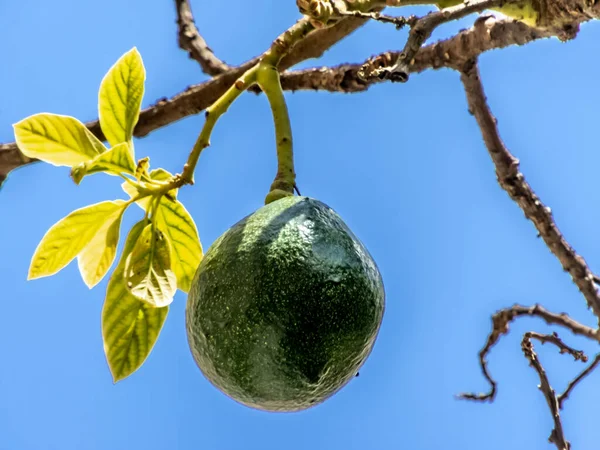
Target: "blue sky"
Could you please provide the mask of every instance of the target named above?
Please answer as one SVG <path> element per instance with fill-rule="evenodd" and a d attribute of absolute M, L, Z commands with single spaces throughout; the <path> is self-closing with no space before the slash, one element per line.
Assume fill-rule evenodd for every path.
<path fill-rule="evenodd" d="M 29 259 L 47 228 L 74 209 L 106 199 L 124 198 L 116 178 L 97 175 L 75 187 L 65 169 L 39 163 L 13 173 L 0 193 L 1 302 L 0 327 L 0 450 L 193 449 L 227 450 L 366 449 L 547 449 L 552 422 L 536 378 L 520 352 L 520 337 L 525 330 L 547 331 L 547 327 L 533 320 L 521 320 L 490 356 L 490 368 L 500 387 L 494 404 L 472 404 L 453 398 L 459 391 L 488 389 L 478 368 L 477 355 L 488 333 L 491 314 L 502 306 L 540 302 L 553 311 L 566 311 L 587 324 L 595 323 L 574 285 L 497 182 L 474 119 L 469 115 L 458 74 L 444 70 L 413 76 L 407 85 L 380 84 L 366 93 L 350 95 L 304 92 L 287 95 L 294 133 L 298 184 L 302 192 L 332 205 L 367 246 L 381 269 L 387 292 L 387 311 L 375 349 L 358 377 L 326 403 L 298 414 L 269 414 L 238 405 L 211 386 L 196 368 L 188 349 L 184 326 L 185 295 L 178 293 L 154 351 L 138 373 L 114 386 L 101 348 L 100 315 L 107 281 L 88 291 L 73 264 L 54 277 L 26 282 Z M 137 45 L 148 71 L 144 106 L 207 78 L 177 45 L 173 2 L 120 1 L 89 2 L 57 1 L 0 2 L 0 95 L 0 142 L 13 141 L 12 124 L 33 113 L 54 112 L 88 120 L 96 117 L 97 88 L 106 70 L 127 50 Z M 600 91 L 595 88 L 600 62 L 591 56 L 600 38 L 598 24 L 586 24 L 576 40 L 566 43 L 550 40 L 490 53 L 481 58 L 481 70 L 489 100 L 507 145 L 520 158 L 525 175 L 541 198 L 551 207 L 562 232 L 595 269 L 600 267 L 599 210 L 596 206 L 600 190 L 597 109 Z M 246 94 L 222 117 L 198 166 L 195 186 L 182 189 L 179 196 L 195 218 L 205 248 L 234 222 L 260 207 L 275 172 L 273 132 L 266 98 Z M 193 1 L 198 25 L 213 49 L 230 64 L 237 64 L 259 53 L 299 16 L 293 1 Z M 188 118 L 136 141 L 137 154 L 150 156 L 152 166 L 180 170 L 202 124 L 202 116 Z M 576 449 L 594 448 L 600 437 L 595 414 L 600 397 L 600 375 L 596 373 L 574 392 L 563 413 L 567 436 Z M 321 61 L 304 62 L 302 66 L 361 61 L 373 53 L 402 47 L 407 34 L 381 24 L 370 24 L 327 53 Z M 548 346 L 538 351 L 558 391 L 582 366 Z M 594 354 L 595 347 L 563 333 L 568 342 Z M 467 25 L 467 21 L 442 28 L 438 38 Z M 133 209 L 125 217 L 124 228 L 140 219 Z"/>

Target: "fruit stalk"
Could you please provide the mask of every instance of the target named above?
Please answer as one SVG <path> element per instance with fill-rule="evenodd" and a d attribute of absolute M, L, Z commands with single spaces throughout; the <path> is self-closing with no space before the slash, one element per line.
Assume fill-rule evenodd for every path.
<path fill-rule="evenodd" d="M 257 83 L 268 98 L 273 116 L 276 140 L 278 167 L 276 176 L 265 199 L 265 205 L 284 197 L 293 195 L 295 184 L 295 176 L 293 156 L 293 142 L 291 126 L 288 111 L 280 81 L 278 65 L 281 60 L 293 46 L 297 42 L 314 29 L 313 25 L 305 21 L 300 21 L 276 39 L 260 61 L 257 74 Z"/>
<path fill-rule="evenodd" d="M 265 205 L 284 197 L 293 195 L 295 183 L 295 175 L 293 155 L 293 148 L 292 131 L 288 111 L 280 81 L 279 72 L 275 66 L 267 63 L 261 63 L 257 75 L 257 81 L 260 87 L 267 97 L 271 107 L 274 123 L 276 142 L 278 166 L 275 178 L 265 199 Z"/>

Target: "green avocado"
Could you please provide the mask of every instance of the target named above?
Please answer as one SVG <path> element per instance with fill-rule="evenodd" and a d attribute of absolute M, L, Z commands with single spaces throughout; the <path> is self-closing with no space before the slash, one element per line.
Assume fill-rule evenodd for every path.
<path fill-rule="evenodd" d="M 372 350 L 383 317 L 385 296 L 381 275 L 368 251 L 333 210 L 322 202 L 306 197 L 290 196 L 270 203 L 238 222 L 214 242 L 207 252 L 195 275 L 186 305 L 186 326 L 189 345 L 197 365 L 210 382 L 233 399 L 247 406 L 268 411 L 299 411 L 321 403 L 340 389 L 354 377 Z"/>

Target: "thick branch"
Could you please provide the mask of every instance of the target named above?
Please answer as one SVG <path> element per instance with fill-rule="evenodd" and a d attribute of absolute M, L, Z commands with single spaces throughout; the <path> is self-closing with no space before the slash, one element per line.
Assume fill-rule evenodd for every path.
<path fill-rule="evenodd" d="M 409 19 L 408 22 L 411 28 L 408 39 L 402 51 L 394 56 L 391 63 L 369 73 L 370 65 L 366 64 L 359 74 L 363 79 L 371 78 L 388 79 L 392 81 L 401 81 L 403 82 L 408 80 L 409 64 L 415 57 L 425 42 L 436 28 L 442 24 L 462 18 L 473 13 L 480 12 L 498 6 L 504 2 L 509 3 L 505 0 L 473 0 L 440 10 L 432 12 L 420 18 Z"/>
<path fill-rule="evenodd" d="M 527 217 L 534 225 L 547 246 L 560 262 L 564 270 L 571 275 L 572 279 L 584 296 L 588 305 L 600 321 L 600 295 L 596 286 L 594 275 L 583 258 L 575 252 L 561 233 L 554 221 L 550 208 L 544 205 L 526 181 L 523 175 L 519 170 L 519 161 L 509 151 L 505 146 L 500 137 L 495 119 L 488 106 L 476 62 L 466 64 L 461 74 L 461 79 L 465 89 L 470 112 L 475 116 L 483 137 L 486 146 L 495 166 L 497 178 L 500 185 L 518 205 Z"/>
<path fill-rule="evenodd" d="M 437 69 L 445 67 L 455 68 L 463 65 L 465 61 L 486 51 L 511 45 L 522 45 L 537 39 L 548 37 L 548 34 L 532 29 L 521 23 L 509 21 L 498 21 L 490 17 L 488 20 L 476 22 L 473 28 L 466 30 L 451 38 L 428 46 L 421 49 L 410 66 L 410 72 L 420 72 L 430 68 Z M 169 99 L 164 98 L 142 111 L 134 132 L 136 137 L 143 137 L 160 128 L 190 115 L 199 113 L 219 98 L 242 73 L 256 63 L 257 57 L 241 66 L 232 69 L 206 82 L 190 87 Z M 364 91 L 378 80 L 363 81 L 356 75 L 364 63 L 286 72 L 282 74 L 282 87 L 286 90 L 323 90 L 350 93 Z M 345 19 L 333 27 L 315 31 L 297 45 L 288 56 L 281 61 L 285 68 L 295 64 L 301 60 L 320 56 L 335 39 L 339 40 L 362 24 L 362 19 Z M 34 161 L 23 156 L 14 143 L 0 144 L 0 183 L 11 170 Z M 101 139 L 105 139 L 96 120 L 86 124 L 91 131 Z M 398 53 L 387 52 L 369 61 L 374 64 L 380 60 L 392 60 Z"/>
<path fill-rule="evenodd" d="M 178 35 L 179 37 L 178 42 L 181 49 L 188 52 L 190 58 L 196 60 L 200 65 L 203 71 L 208 75 L 215 76 L 230 70 L 230 67 L 214 55 L 213 51 L 209 48 L 206 42 L 200 34 L 196 26 L 189 2 L 189 0 L 175 0 L 175 4 L 177 13 Z"/>

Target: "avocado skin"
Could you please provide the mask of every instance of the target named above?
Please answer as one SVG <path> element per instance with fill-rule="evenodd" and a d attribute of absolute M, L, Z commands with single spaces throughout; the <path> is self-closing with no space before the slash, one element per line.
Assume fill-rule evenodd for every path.
<path fill-rule="evenodd" d="M 234 400 L 250 407 L 270 411 L 299 411 L 323 402 L 353 378 L 372 350 L 383 317 L 385 296 L 381 275 L 370 254 L 335 212 L 322 202 L 306 197 L 286 197 L 265 206 L 238 222 L 214 242 L 205 255 L 195 275 L 186 306 L 186 326 L 189 345 L 196 363 L 209 381 Z"/>

